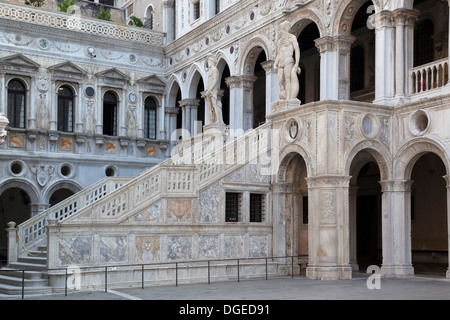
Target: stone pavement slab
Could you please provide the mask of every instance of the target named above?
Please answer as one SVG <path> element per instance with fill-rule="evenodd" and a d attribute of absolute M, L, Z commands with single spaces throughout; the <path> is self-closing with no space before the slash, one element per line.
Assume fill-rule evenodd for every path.
<path fill-rule="evenodd" d="M 421 277 L 417 276 L 403 279 L 393 278 L 380 278 L 378 284 L 379 288 L 368 289 L 375 286 L 375 281 L 364 274 L 357 274 L 350 280 L 337 280 L 333 281 L 309 280 L 303 277 L 284 277 L 256 280 L 248 280 L 221 282 L 206 284 L 190 284 L 175 286 L 160 286 L 143 288 L 108 288 L 108 293 L 103 290 L 74 292 L 70 293 L 66 296 L 59 294 L 25 297 L 25 300 L 159 300 L 180 301 L 189 300 L 193 301 L 208 300 L 304 300 L 450 300 L 450 280 L 443 278 Z M 16 297 L 8 299 L 21 299 L 21 297 Z"/>

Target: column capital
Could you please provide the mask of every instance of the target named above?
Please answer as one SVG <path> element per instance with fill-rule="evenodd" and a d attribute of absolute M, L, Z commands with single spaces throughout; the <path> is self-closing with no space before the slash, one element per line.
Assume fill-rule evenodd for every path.
<path fill-rule="evenodd" d="M 230 89 L 235 88 L 251 88 L 253 87 L 253 83 L 257 80 L 257 76 L 246 75 L 242 75 L 240 76 L 232 76 L 225 79 L 226 84 L 227 84 Z"/>
<path fill-rule="evenodd" d="M 372 25 L 377 29 L 384 28 L 390 28 L 394 26 L 394 22 L 393 11 L 384 10 L 374 14 L 370 17 Z"/>
<path fill-rule="evenodd" d="M 412 10 L 401 8 L 393 11 L 392 14 L 393 21 L 395 22 L 396 26 L 401 26 L 399 25 L 408 26 L 414 26 L 415 21 L 418 19 L 420 12 L 416 10 Z"/>
<path fill-rule="evenodd" d="M 381 186 L 381 191 L 384 192 L 409 192 L 411 191 L 411 187 L 414 181 L 412 180 L 383 180 L 378 182 Z"/>
<path fill-rule="evenodd" d="M 165 109 L 165 113 L 170 115 L 174 115 L 176 116 L 179 112 L 180 108 L 178 107 L 166 107 Z"/>
<path fill-rule="evenodd" d="M 273 69 L 274 64 L 274 60 L 268 60 L 266 61 L 261 63 L 262 68 L 265 70 L 266 75 L 271 73 L 274 72 L 274 67 Z"/>
<path fill-rule="evenodd" d="M 165 8 L 174 8 L 175 2 L 174 0 L 167 0 L 162 2 L 162 7 Z"/>
<path fill-rule="evenodd" d="M 314 41 L 316 46 L 319 51 L 320 54 L 323 54 L 325 52 L 334 50 L 334 43 L 333 38 L 335 37 L 329 36 L 324 36 L 315 40 Z"/>
<path fill-rule="evenodd" d="M 339 187 L 343 187 L 348 188 L 350 184 L 351 176 L 343 175 L 337 175 L 329 174 L 325 175 L 322 175 L 311 177 L 304 178 L 307 180 L 308 188 L 320 188 Z"/>
<path fill-rule="evenodd" d="M 200 103 L 200 99 L 184 99 L 179 101 L 179 104 L 181 108 L 196 108 L 198 107 Z"/>

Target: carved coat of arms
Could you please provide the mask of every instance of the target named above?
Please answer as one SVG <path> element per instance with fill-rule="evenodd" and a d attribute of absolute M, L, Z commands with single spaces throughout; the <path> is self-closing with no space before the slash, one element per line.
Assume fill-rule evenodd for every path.
<path fill-rule="evenodd" d="M 35 164 L 31 166 L 31 171 L 35 176 L 38 183 L 41 187 L 45 186 L 50 179 L 54 171 L 54 166 L 46 164 L 42 164 L 36 165 Z"/>

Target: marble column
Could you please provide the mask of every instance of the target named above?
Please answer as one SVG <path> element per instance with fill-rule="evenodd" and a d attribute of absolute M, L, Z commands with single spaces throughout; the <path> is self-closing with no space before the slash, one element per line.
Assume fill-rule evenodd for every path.
<path fill-rule="evenodd" d="M 175 18 L 175 1 L 173 0 L 167 0 L 162 2 L 163 12 L 163 16 L 164 30 L 163 30 L 166 34 L 166 44 L 172 43 L 175 38 L 175 30 L 174 26 Z"/>
<path fill-rule="evenodd" d="M 200 99 L 184 99 L 180 101 L 179 102 L 179 103 L 183 113 L 183 129 L 188 130 L 186 131 L 190 133 L 190 137 L 193 137 L 195 135 L 194 128 L 194 124 L 196 120 L 196 113 L 197 112 L 193 112 L 194 109 L 196 111 L 200 103 Z M 195 119 L 194 117 L 194 113 L 195 113 Z"/>
<path fill-rule="evenodd" d="M 395 93 L 395 55 L 393 54 L 395 46 L 395 25 L 394 27 L 392 12 L 388 11 L 382 11 L 372 15 L 375 28 L 375 41 L 376 45 L 375 60 L 375 98 L 374 103 L 379 104 L 390 105 Z"/>
<path fill-rule="evenodd" d="M 355 185 L 351 185 L 349 189 L 349 262 L 353 271 L 358 271 L 359 267 L 357 259 L 357 194 L 359 187 Z"/>
<path fill-rule="evenodd" d="M 309 262 L 306 273 L 308 279 L 324 279 L 328 280 L 345 279 L 351 279 L 352 271 L 349 260 L 349 186 L 350 176 L 334 175 L 327 174 L 327 175 L 316 176 L 307 178 L 309 196 L 311 199 L 310 203 L 312 207 L 308 209 L 315 214 L 310 215 L 308 235 L 309 251 Z"/>
<path fill-rule="evenodd" d="M 335 80 L 337 84 L 337 100 L 350 100 L 350 60 L 351 46 L 356 38 L 352 36 L 348 35 L 339 35 L 334 38 L 334 45 L 336 49 L 337 61 L 337 77 L 338 77 L 337 81 Z"/>
<path fill-rule="evenodd" d="M 265 70 L 266 76 L 266 116 L 271 115 L 271 104 L 279 100 L 279 86 L 278 84 L 277 73 L 274 68 L 274 60 L 269 60 L 261 63 L 262 68 Z"/>
<path fill-rule="evenodd" d="M 226 78 L 226 82 L 230 90 L 230 130 L 235 133 L 239 131 L 244 132 L 252 128 L 253 114 L 253 85 L 257 78 L 254 76 L 245 75 L 241 76 L 234 76 Z"/>
<path fill-rule="evenodd" d="M 320 77 L 320 100 L 337 100 L 337 83 L 334 84 L 333 77 L 329 75 L 337 75 L 337 70 L 335 60 L 335 54 L 334 50 L 333 37 L 329 36 L 325 36 L 315 40 L 315 44 L 319 51 L 320 57 L 320 66 L 321 74 L 326 74 L 327 76 Z"/>
<path fill-rule="evenodd" d="M 411 209 L 411 186 L 414 181 L 408 180 L 386 180 L 380 182 L 382 190 L 382 255 L 383 257 L 381 269 L 382 275 L 387 276 L 403 277 L 415 274 L 412 264 L 411 249 L 411 221 L 410 217 Z"/>
<path fill-rule="evenodd" d="M 409 90 L 410 85 L 409 80 L 409 70 L 413 67 L 414 43 L 413 45 L 414 37 L 414 23 L 418 17 L 418 12 L 410 10 L 400 9 L 393 12 L 393 20 L 395 23 L 395 101 L 403 101 Z"/>

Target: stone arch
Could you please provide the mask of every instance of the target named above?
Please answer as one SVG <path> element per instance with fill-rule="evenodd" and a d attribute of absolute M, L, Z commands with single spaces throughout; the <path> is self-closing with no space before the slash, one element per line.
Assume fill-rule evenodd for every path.
<path fill-rule="evenodd" d="M 392 171 L 391 166 L 392 162 L 392 158 L 389 151 L 384 144 L 375 140 L 364 140 L 357 143 L 347 151 L 344 155 L 344 159 L 345 163 L 344 172 L 345 175 L 350 175 L 352 169 L 355 169 L 353 161 L 358 154 L 362 151 L 367 152 L 376 162 L 379 167 L 380 172 L 381 180 L 387 180 L 391 179 L 392 175 Z"/>
<path fill-rule="evenodd" d="M 46 189 L 43 193 L 43 199 L 45 199 L 45 203 L 49 203 L 51 197 L 53 193 L 59 189 L 67 189 L 71 191 L 75 194 L 83 189 L 81 185 L 77 183 L 72 180 L 61 180 L 59 181 L 54 183 L 46 188 Z"/>
<path fill-rule="evenodd" d="M 176 76 L 172 76 L 172 80 L 171 78 L 168 85 L 167 104 L 167 106 L 170 107 L 176 106 L 177 103 L 176 98 L 178 90 L 180 90 L 181 94 L 182 97 L 183 95 L 182 87 L 180 85 L 181 81 Z"/>
<path fill-rule="evenodd" d="M 204 79 L 208 77 L 204 74 L 203 70 L 204 71 L 198 64 L 194 64 L 193 68 L 190 70 L 190 74 L 187 81 L 188 85 L 188 98 L 195 98 L 196 96 L 197 88 L 199 84 L 199 81 L 202 80 L 205 87 L 205 83 Z"/>
<path fill-rule="evenodd" d="M 304 146 L 297 144 L 290 144 L 281 149 L 279 155 L 280 162 L 279 160 L 278 170 L 276 174 L 276 182 L 286 182 L 286 169 L 290 162 L 296 155 L 300 155 L 304 159 L 306 166 L 308 175 L 310 176 L 313 175 L 313 169 L 312 165 L 313 163 L 312 158 L 310 154 Z"/>
<path fill-rule="evenodd" d="M 334 24 L 333 29 L 334 29 L 334 33 L 339 34 L 350 34 L 351 32 L 353 21 L 358 11 L 368 0 L 348 0 L 346 1 L 342 1 L 336 12 Z M 380 0 L 371 0 L 374 6 L 375 13 L 381 12 Z"/>
<path fill-rule="evenodd" d="M 444 164 L 447 175 L 449 172 L 449 165 L 450 161 L 448 153 L 449 146 L 435 138 L 431 139 L 426 137 L 421 137 L 419 138 L 413 139 L 404 144 L 396 154 L 394 164 L 394 178 L 397 180 L 409 180 L 415 163 L 423 154 L 430 152 L 436 154 L 441 159 Z"/>
<path fill-rule="evenodd" d="M 256 61 L 260 53 L 264 51 L 265 54 L 268 61 L 271 57 L 269 47 L 270 47 L 269 42 L 265 37 L 258 36 L 253 38 L 247 43 L 246 48 L 242 52 L 241 58 L 240 73 L 244 75 L 253 75 Z"/>
<path fill-rule="evenodd" d="M 223 50 L 219 50 L 216 55 L 216 59 L 218 62 L 217 67 L 221 77 L 226 66 L 228 66 L 230 72 L 230 76 L 234 76 L 234 70 L 235 72 L 234 64 L 231 57 L 224 51 Z"/>
<path fill-rule="evenodd" d="M 327 33 L 323 18 L 310 9 L 306 9 L 304 10 L 296 10 L 293 14 L 289 16 L 287 20 L 291 23 L 291 31 L 298 39 L 298 37 L 305 27 L 311 23 L 315 23 L 315 24 L 319 30 L 320 36 L 321 38 Z"/>
<path fill-rule="evenodd" d="M 28 195 L 32 204 L 38 204 L 42 203 L 41 199 L 42 201 L 41 195 L 37 188 L 32 183 L 25 179 L 13 178 L 14 179 L 9 179 L 1 183 L 0 188 L 0 195 L 6 190 L 12 188 L 19 188 L 25 191 Z"/>

